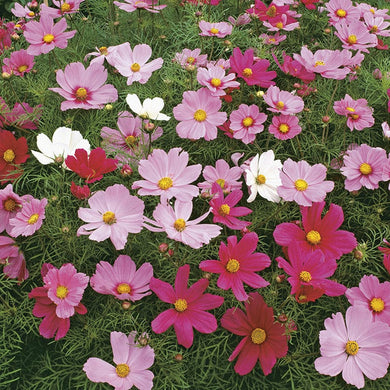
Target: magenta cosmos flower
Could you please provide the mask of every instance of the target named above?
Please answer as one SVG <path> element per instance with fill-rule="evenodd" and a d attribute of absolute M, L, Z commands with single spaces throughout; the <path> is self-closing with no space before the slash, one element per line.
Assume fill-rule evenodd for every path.
<path fill-rule="evenodd" d="M 61 19 L 54 25 L 54 19 L 47 14 L 42 14 L 39 22 L 33 21 L 28 22 L 25 26 L 24 36 L 26 40 L 30 45 L 27 49 L 27 53 L 35 56 L 41 54 L 45 54 L 57 47 L 62 49 L 67 47 L 69 38 L 70 39 L 76 34 L 76 30 L 65 32 L 68 27 L 65 17 Z"/>
<path fill-rule="evenodd" d="M 106 103 L 111 102 L 115 102 L 118 98 L 118 93 L 114 86 L 110 84 L 104 84 L 107 79 L 107 72 L 101 64 L 95 63 L 85 69 L 81 62 L 71 63 L 66 66 L 64 71 L 58 70 L 56 74 L 56 79 L 61 88 L 48 88 L 59 94 L 67 100 L 61 103 L 61 111 L 75 108 L 88 109 L 98 109 L 103 108 Z"/>
<path fill-rule="evenodd" d="M 201 262 L 199 266 L 203 271 L 220 274 L 216 285 L 223 290 L 228 290 L 231 288 L 236 298 L 241 301 L 247 300 L 249 296 L 244 289 L 243 282 L 254 288 L 261 288 L 270 284 L 256 273 L 263 270 L 271 264 L 271 260 L 266 254 L 254 252 L 256 249 L 258 241 L 258 237 L 256 233 L 252 232 L 244 235 L 242 239 L 237 243 L 237 236 L 229 236 L 227 239 L 227 245 L 222 241 L 219 248 L 219 260 L 206 260 Z"/>
<path fill-rule="evenodd" d="M 390 325 L 390 282 L 387 281 L 380 283 L 377 277 L 373 275 L 364 275 L 361 280 L 358 287 L 349 288 L 345 294 L 352 306 L 362 308 L 367 313 L 365 314 L 371 317 L 373 322 L 380 321 Z"/>
<path fill-rule="evenodd" d="M 345 323 L 341 313 L 332 314 L 332 318 L 327 318 L 324 323 L 325 330 L 320 331 L 321 357 L 317 358 L 314 363 L 317 371 L 321 374 L 335 376 L 342 372 L 342 376 L 345 382 L 353 385 L 360 389 L 365 385 L 364 375 L 373 380 L 380 378 L 386 375 L 388 367 L 390 355 L 390 328 L 387 324 L 380 322 L 372 322 L 370 316 L 367 316 L 366 310 L 356 307 L 349 307 L 346 312 Z"/>
<path fill-rule="evenodd" d="M 82 298 L 84 291 L 88 284 L 89 277 L 83 273 L 78 273 L 74 265 L 69 263 L 63 265 L 58 269 L 54 267 L 49 270 L 43 278 L 44 286 L 47 290 L 47 296 L 53 301 L 56 306 L 56 315 L 60 318 L 69 318 L 75 314 L 75 309 L 79 304 Z"/>
<path fill-rule="evenodd" d="M 320 250 L 325 257 L 325 261 L 331 261 L 339 259 L 344 254 L 350 253 L 357 245 L 357 241 L 353 233 L 343 230 L 338 230 L 344 220 L 343 211 L 341 207 L 332 203 L 328 211 L 322 219 L 321 214 L 325 206 L 325 202 L 316 202 L 310 207 L 305 207 L 301 206 L 300 209 L 302 216 L 302 222 L 301 226 L 294 223 L 284 223 L 277 225 L 273 233 L 274 238 L 277 244 L 285 247 L 298 246 L 302 256 L 306 257 L 316 250 Z"/>
<path fill-rule="evenodd" d="M 378 43 L 378 39 L 376 35 L 369 32 L 365 24 L 357 20 L 351 23 L 347 24 L 345 21 L 337 23 L 335 26 L 337 31 L 334 34 L 341 40 L 343 49 L 358 50 L 368 53 L 369 52 L 368 48 L 375 47 Z"/>
<path fill-rule="evenodd" d="M 211 239 L 219 235 L 221 230 L 220 226 L 213 224 L 199 224 L 211 213 L 209 211 L 194 220 L 189 221 L 193 207 L 192 202 L 186 202 L 176 201 L 174 209 L 170 204 L 159 203 L 153 213 L 153 217 L 155 221 L 145 217 L 145 222 L 149 223 L 144 225 L 148 230 L 156 232 L 166 232 L 169 238 L 183 243 L 195 249 L 197 249 L 210 242 Z"/>
<path fill-rule="evenodd" d="M 166 5 L 157 5 L 159 1 L 151 0 L 124 0 L 125 2 L 124 3 L 117 1 L 112 2 L 121 9 L 125 11 L 130 13 L 135 11 L 138 9 L 144 9 L 152 13 L 159 13 L 160 10 L 166 7 Z"/>
<path fill-rule="evenodd" d="M 201 20 L 199 23 L 199 27 L 201 31 L 200 36 L 211 36 L 221 38 L 226 37 L 226 36 L 231 34 L 233 26 L 229 23 L 224 22 L 212 23 Z"/>
<path fill-rule="evenodd" d="M 347 117 L 347 125 L 351 131 L 354 129 L 361 130 L 372 127 L 374 124 L 375 120 L 372 114 L 373 109 L 368 106 L 367 100 L 363 98 L 356 100 L 352 99 L 351 95 L 346 94 L 344 98 L 339 101 L 335 101 L 333 108 L 336 113 Z"/>
<path fill-rule="evenodd" d="M 181 121 L 176 127 L 176 131 L 180 138 L 198 139 L 203 138 L 208 141 L 215 139 L 217 136 L 217 126 L 221 125 L 226 121 L 227 117 L 226 112 L 219 112 L 222 104 L 219 98 L 215 96 L 211 96 L 210 91 L 206 88 L 202 88 L 196 91 L 185 91 L 183 94 L 183 99 L 181 103 L 173 108 L 173 113 L 176 120 Z"/>
<path fill-rule="evenodd" d="M 294 201 L 302 206 L 311 206 L 313 202 L 319 202 L 323 201 L 327 193 L 333 190 L 334 186 L 334 182 L 325 180 L 327 168 L 322 164 L 317 164 L 310 166 L 306 161 L 302 160 L 298 162 L 295 162 L 289 158 L 283 163 L 283 170 L 280 175 L 282 185 L 278 187 L 277 191 L 280 197 L 287 201 Z"/>
<path fill-rule="evenodd" d="M 178 148 L 173 148 L 167 153 L 161 149 L 156 149 L 149 155 L 147 160 L 141 160 L 138 169 L 139 174 L 146 180 L 135 181 L 132 186 L 132 189 L 138 189 L 138 195 L 159 195 L 162 202 L 173 197 L 183 201 L 191 201 L 193 197 L 198 196 L 199 190 L 195 185 L 189 184 L 198 178 L 202 168 L 200 164 L 187 166 L 189 157 L 188 153 Z"/>
<path fill-rule="evenodd" d="M 142 229 L 143 220 L 144 202 L 135 196 L 130 195 L 129 191 L 124 185 L 118 184 L 109 187 L 104 191 L 97 191 L 88 200 L 89 208 L 80 208 L 78 211 L 78 217 L 88 223 L 80 227 L 77 231 L 77 236 L 84 235 L 89 235 L 89 239 L 100 242 L 108 238 L 111 240 L 117 250 L 123 249 L 127 241 L 128 233 L 139 233 Z"/>
<path fill-rule="evenodd" d="M 267 91 L 265 95 L 263 96 L 264 100 L 269 106 L 267 109 L 273 112 L 284 114 L 294 114 L 298 113 L 302 111 L 304 107 L 304 103 L 302 98 L 294 95 L 287 91 L 282 91 L 276 86 L 270 86 Z"/>
<path fill-rule="evenodd" d="M 274 313 L 272 307 L 267 306 L 263 298 L 259 293 L 249 293 L 249 298 L 245 303 L 246 314 L 240 308 L 234 308 L 228 309 L 221 319 L 221 326 L 234 334 L 244 337 L 237 346 L 229 358 L 230 363 L 238 356 L 234 369 L 239 375 L 245 375 L 251 372 L 258 360 L 265 376 L 270 374 L 277 359 L 286 356 L 288 349 L 287 339 L 284 326 L 274 321 Z"/>
<path fill-rule="evenodd" d="M 263 123 L 266 121 L 267 117 L 264 113 L 260 113 L 257 105 L 253 104 L 249 106 L 245 104 L 240 104 L 239 108 L 231 113 L 229 118 L 230 122 L 230 128 L 233 132 L 233 138 L 242 140 L 245 144 L 249 144 L 255 140 L 257 134 L 261 133 L 264 129 Z"/>
<path fill-rule="evenodd" d="M 299 125 L 299 119 L 294 115 L 282 115 L 278 116 L 274 116 L 272 119 L 272 123 L 268 129 L 270 133 L 274 135 L 277 139 L 284 140 L 293 138 L 297 135 L 301 133 L 302 129 Z"/>
<path fill-rule="evenodd" d="M 7 73 L 12 74 L 23 77 L 25 73 L 29 73 L 32 69 L 34 65 L 34 56 L 27 53 L 27 51 L 23 49 L 19 50 L 11 53 L 10 58 L 4 58 L 3 62 L 4 64 L 2 71 Z"/>
<path fill-rule="evenodd" d="M 379 181 L 383 180 L 382 176 L 383 168 L 387 163 L 387 157 L 386 152 L 384 149 L 377 147 L 374 148 L 366 144 L 363 144 L 353 150 L 348 150 L 344 156 L 344 165 L 341 169 L 341 173 L 346 177 L 345 184 L 345 189 L 349 191 L 355 191 L 361 189 L 362 186 L 371 189 L 377 189 L 379 186 Z"/>
<path fill-rule="evenodd" d="M 148 369 L 153 365 L 155 356 L 154 351 L 149 345 L 142 347 L 135 342 L 135 332 L 131 332 L 128 336 L 120 332 L 111 332 L 110 337 L 113 355 L 114 366 L 99 358 L 92 357 L 87 360 L 82 369 L 86 374 L 89 380 L 96 383 L 108 383 L 117 390 L 129 390 L 134 386 L 140 390 L 152 390 L 154 374 Z"/>
<path fill-rule="evenodd" d="M 178 344 L 182 345 L 186 348 L 192 347 L 193 341 L 193 328 L 202 333 L 213 333 L 217 328 L 217 322 L 215 316 L 205 311 L 216 308 L 222 305 L 224 298 L 213 294 L 204 293 L 209 284 L 208 280 L 204 278 L 199 280 L 187 289 L 190 267 L 187 263 L 178 269 L 175 281 L 175 289 L 169 284 L 153 277 L 151 278 L 150 285 L 151 290 L 157 295 L 160 300 L 174 305 L 175 306 L 161 313 L 152 321 L 151 325 L 154 332 L 159 334 L 165 332 L 169 327 L 173 325 L 177 338 Z"/>
<path fill-rule="evenodd" d="M 153 266 L 149 263 L 143 263 L 140 268 L 136 271 L 136 264 L 128 255 L 119 255 L 112 266 L 109 262 L 102 261 L 97 264 L 95 274 L 91 277 L 90 284 L 95 291 L 101 294 L 112 295 L 121 300 L 130 300 L 134 302 L 141 299 L 146 296 L 152 294 L 149 290 L 149 285 L 150 279 L 153 275 Z"/>
<path fill-rule="evenodd" d="M 0 233 L 6 230 L 8 235 L 12 227 L 9 223 L 9 220 L 12 218 L 21 210 L 23 202 L 23 198 L 17 195 L 13 190 L 13 184 L 8 184 L 4 189 L 0 189 Z"/>

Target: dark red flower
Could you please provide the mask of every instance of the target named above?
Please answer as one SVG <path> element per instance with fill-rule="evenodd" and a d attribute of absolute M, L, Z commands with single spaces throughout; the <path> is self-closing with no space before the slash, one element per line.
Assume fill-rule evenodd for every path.
<path fill-rule="evenodd" d="M 81 199 L 85 199 L 89 198 L 90 194 L 90 190 L 88 186 L 87 185 L 81 186 L 76 185 L 73 181 L 72 181 L 70 189 L 72 194 L 77 198 L 83 200 Z"/>

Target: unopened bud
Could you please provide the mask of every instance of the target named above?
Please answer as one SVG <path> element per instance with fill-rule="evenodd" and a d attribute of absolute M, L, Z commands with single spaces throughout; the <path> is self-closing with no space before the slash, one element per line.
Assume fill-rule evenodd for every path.
<path fill-rule="evenodd" d="M 171 256 L 173 256 L 174 252 L 172 249 L 169 249 L 168 251 L 168 255 Z"/>
<path fill-rule="evenodd" d="M 169 248 L 167 243 L 161 243 L 158 248 L 158 249 L 160 253 L 164 253 L 168 251 Z"/>
<path fill-rule="evenodd" d="M 179 353 L 175 355 L 174 359 L 177 361 L 182 361 L 183 359 L 183 355 Z"/>
<path fill-rule="evenodd" d="M 126 165 L 123 165 L 120 171 L 120 175 L 123 177 L 128 177 L 132 175 L 133 174 L 133 170 L 129 165 L 125 164 Z"/>
<path fill-rule="evenodd" d="M 362 260 L 364 255 L 363 252 L 357 249 L 356 248 L 353 252 L 353 255 L 356 260 Z"/>
<path fill-rule="evenodd" d="M 113 109 L 113 105 L 108 103 L 108 104 L 105 105 L 105 109 L 108 110 L 112 110 Z"/>
<path fill-rule="evenodd" d="M 285 280 L 285 276 L 286 275 L 282 274 L 277 276 L 276 277 L 275 279 L 277 283 L 281 283 Z"/>
<path fill-rule="evenodd" d="M 128 310 L 131 306 L 131 302 L 127 301 L 123 301 L 122 303 L 122 307 L 124 310 Z"/>
<path fill-rule="evenodd" d="M 324 31 L 324 33 L 329 34 L 331 33 L 331 29 L 329 28 L 325 28 Z"/>
<path fill-rule="evenodd" d="M 327 116 L 323 116 L 322 118 L 322 122 L 324 123 L 328 123 L 330 121 L 330 117 L 326 115 Z"/>
<path fill-rule="evenodd" d="M 2 78 L 6 80 L 11 78 L 12 74 L 7 72 L 3 72 L 2 74 Z"/>

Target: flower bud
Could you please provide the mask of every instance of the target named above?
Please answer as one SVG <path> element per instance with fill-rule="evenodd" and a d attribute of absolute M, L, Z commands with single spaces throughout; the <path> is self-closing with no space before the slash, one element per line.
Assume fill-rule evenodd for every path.
<path fill-rule="evenodd" d="M 122 307 L 124 310 L 128 310 L 131 306 L 131 302 L 127 301 L 123 301 L 122 303 Z"/>
<path fill-rule="evenodd" d="M 158 249 L 160 253 L 164 253 L 168 251 L 169 248 L 167 243 L 161 243 L 158 248 Z"/>

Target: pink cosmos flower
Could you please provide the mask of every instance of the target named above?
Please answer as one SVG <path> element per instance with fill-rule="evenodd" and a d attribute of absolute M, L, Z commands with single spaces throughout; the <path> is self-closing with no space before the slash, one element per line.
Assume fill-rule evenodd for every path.
<path fill-rule="evenodd" d="M 29 273 L 26 267 L 25 259 L 23 253 L 19 249 L 14 240 L 9 237 L 5 236 L 0 236 L 0 265 L 4 265 L 3 272 L 7 277 L 12 278 L 17 278 L 20 283 L 25 280 L 29 277 Z"/>
<path fill-rule="evenodd" d="M 289 5 L 279 4 L 278 5 L 276 1 L 272 1 L 270 5 L 265 4 L 260 0 L 255 0 L 254 6 L 246 10 L 246 12 L 255 16 L 261 21 L 266 21 L 273 17 L 275 17 L 285 13 L 289 10 Z"/>
<path fill-rule="evenodd" d="M 84 235 L 88 235 L 91 240 L 101 242 L 109 237 L 117 251 L 124 248 L 127 240 L 128 233 L 139 233 L 142 229 L 143 220 L 144 202 L 136 197 L 131 195 L 126 187 L 120 184 L 116 184 L 109 187 L 104 191 L 97 191 L 88 200 L 89 208 L 80 208 L 78 211 L 78 217 L 88 223 L 80 227 L 77 231 L 77 236 Z"/>
<path fill-rule="evenodd" d="M 152 321 L 151 325 L 154 332 L 158 334 L 163 333 L 173 324 L 176 334 L 178 343 L 188 349 L 193 343 L 193 328 L 202 333 L 213 333 L 217 328 L 217 322 L 215 316 L 205 310 L 210 310 L 221 306 L 224 300 L 222 297 L 204 292 L 209 285 L 209 281 L 205 278 L 201 279 L 188 288 L 187 287 L 190 269 L 190 265 L 186 264 L 178 269 L 175 281 L 175 289 L 169 284 L 156 278 L 152 277 L 150 281 L 150 289 L 157 295 L 160 300 L 174 305 L 175 306 L 161 313 Z"/>
<path fill-rule="evenodd" d="M 315 73 L 311 71 L 306 70 L 306 68 L 301 63 L 289 56 L 284 52 L 282 53 L 283 59 L 283 66 L 279 61 L 275 54 L 272 51 L 273 58 L 280 69 L 286 74 L 296 77 L 300 79 L 306 83 L 309 83 L 315 79 Z"/>
<path fill-rule="evenodd" d="M 388 123 L 387 122 L 383 122 L 381 125 L 383 133 L 384 138 L 388 139 L 389 141 L 390 139 L 390 127 Z"/>
<path fill-rule="evenodd" d="M 294 96 L 291 92 L 281 90 L 276 86 L 270 86 L 267 91 L 263 96 L 264 100 L 270 107 L 267 109 L 273 112 L 285 114 L 294 114 L 298 113 L 302 111 L 304 107 L 304 103 L 302 98 L 298 96 Z"/>
<path fill-rule="evenodd" d="M 215 182 L 212 186 L 212 193 L 213 197 L 210 201 L 211 211 L 214 215 L 213 220 L 214 223 L 221 223 L 234 230 L 240 230 L 250 225 L 252 223 L 248 221 L 242 221 L 237 218 L 252 213 L 252 210 L 246 207 L 235 207 L 237 203 L 241 200 L 243 193 L 241 190 L 234 190 L 224 198 L 223 191 L 221 187 Z"/>
<path fill-rule="evenodd" d="M 95 291 L 101 294 L 112 295 L 121 300 L 130 300 L 134 302 L 141 299 L 146 296 L 152 294 L 149 290 L 149 285 L 150 279 L 153 275 L 153 266 L 149 263 L 143 263 L 140 268 L 136 271 L 136 264 L 128 255 L 120 255 L 115 261 L 113 267 L 110 263 L 103 261 L 97 264 L 95 274 L 91 277 L 90 284 Z"/>
<path fill-rule="evenodd" d="M 343 45 L 341 46 L 345 49 L 358 50 L 368 53 L 368 48 L 374 47 L 378 44 L 378 40 L 375 34 L 371 34 L 367 29 L 364 23 L 359 21 L 356 21 L 349 24 L 345 22 L 340 22 L 335 25 L 337 31 L 334 33 L 341 41 Z"/>
<path fill-rule="evenodd" d="M 38 105 L 32 108 L 28 103 L 24 102 L 20 103 L 16 102 L 12 111 L 0 96 L 0 126 L 4 127 L 7 126 L 11 126 L 26 129 L 34 130 L 38 128 L 38 122 L 42 112 L 42 106 Z"/>
<path fill-rule="evenodd" d="M 294 201 L 302 206 L 311 206 L 313 202 L 320 202 L 324 200 L 327 192 L 331 192 L 334 187 L 334 182 L 325 180 L 327 168 L 322 164 L 317 164 L 310 166 L 307 162 L 303 160 L 295 162 L 289 158 L 283 163 L 283 170 L 280 175 L 282 185 L 278 187 L 277 192 L 285 201 Z"/>
<path fill-rule="evenodd" d="M 26 236 L 30 236 L 40 229 L 45 218 L 45 208 L 48 202 L 46 198 L 44 198 L 41 200 L 33 198 L 27 202 L 23 203 L 21 210 L 17 213 L 16 213 L 14 217 L 9 219 L 9 225 L 11 226 L 9 234 L 13 237 Z"/>
<path fill-rule="evenodd" d="M 228 359 L 231 362 L 238 356 L 234 369 L 239 375 L 245 375 L 251 372 L 258 360 L 263 371 L 264 375 L 269 375 L 272 371 L 277 359 L 286 356 L 288 349 L 287 339 L 284 326 L 274 320 L 274 310 L 266 304 L 262 296 L 258 292 L 249 293 L 249 298 L 245 303 L 246 314 L 238 307 L 228 309 L 221 319 L 221 326 L 234 334 L 244 337 L 237 346 Z"/>
<path fill-rule="evenodd" d="M 199 54 L 201 53 L 201 49 L 197 48 L 193 50 L 191 50 L 187 48 L 184 48 L 181 53 L 176 53 L 173 61 L 174 61 L 180 64 L 183 69 L 186 69 L 189 65 L 197 67 L 202 66 L 206 66 L 207 62 L 207 54 Z"/>
<path fill-rule="evenodd" d="M 374 16 L 374 14 L 370 12 L 365 12 L 363 18 L 364 16 L 364 22 L 369 32 L 378 36 L 390 36 L 390 30 L 386 29 L 390 26 L 390 23 L 384 21 L 384 17 Z"/>
<path fill-rule="evenodd" d="M 87 54 L 84 58 L 85 63 L 89 57 L 96 57 L 91 60 L 90 64 L 97 63 L 101 65 L 103 65 L 106 59 L 108 63 L 113 66 L 114 62 L 114 59 L 117 48 L 121 46 L 122 45 L 118 45 L 116 46 L 112 46 L 108 47 L 104 46 L 99 47 L 95 47 L 96 52 L 91 52 Z M 125 46 L 126 43 L 121 44 Z"/>
<path fill-rule="evenodd" d="M 324 323 L 325 330 L 320 331 L 321 357 L 317 358 L 314 363 L 317 371 L 321 374 L 326 375 L 335 376 L 342 372 L 342 376 L 344 381 L 355 386 L 360 389 L 364 387 L 365 383 L 363 374 L 372 380 L 385 376 L 388 368 L 390 353 L 390 328 L 387 324 L 380 322 L 372 322 L 371 318 L 367 315 L 366 311 L 359 307 L 351 307 L 347 308 L 345 322 L 341 313 L 332 314 L 332 318 L 327 318 Z"/>
<path fill-rule="evenodd" d="M 138 9 L 144 9 L 152 13 L 160 13 L 158 12 L 166 7 L 166 5 L 157 5 L 158 1 L 152 0 L 124 0 L 125 2 L 124 3 L 117 1 L 112 2 L 121 9 L 125 11 L 130 13 L 135 11 Z"/>
<path fill-rule="evenodd" d="M 268 60 L 260 59 L 255 61 L 254 57 L 254 53 L 253 49 L 247 49 L 243 55 L 239 47 L 233 49 L 233 54 L 230 58 L 231 71 L 236 73 L 238 78 L 239 77 L 243 78 L 248 85 L 257 85 L 266 88 L 270 87 L 271 85 L 275 85 L 275 81 L 271 81 L 278 75 L 275 71 L 267 71 L 270 64 Z"/>
<path fill-rule="evenodd" d="M 244 235 L 238 244 L 236 235 L 227 237 L 227 245 L 222 241 L 219 248 L 219 260 L 205 260 L 200 263 L 199 268 L 205 271 L 220 274 L 216 285 L 223 290 L 228 290 L 231 288 L 236 298 L 241 301 L 247 300 L 249 296 L 244 289 L 243 282 L 254 288 L 261 288 L 270 284 L 256 273 L 263 270 L 271 264 L 271 260 L 266 254 L 260 253 L 253 253 L 256 249 L 258 241 L 257 233 L 251 232 Z"/>
<path fill-rule="evenodd" d="M 274 116 L 272 119 L 272 123 L 268 129 L 270 133 L 274 135 L 277 139 L 284 140 L 293 138 L 297 135 L 301 133 L 302 129 L 299 125 L 299 119 L 294 115 L 283 115 L 278 116 Z"/>
<path fill-rule="evenodd" d="M 58 70 L 56 74 L 56 79 L 61 88 L 48 88 L 59 94 L 67 100 L 61 103 L 61 111 L 75 108 L 90 109 L 98 109 L 103 108 L 106 103 L 111 102 L 115 102 L 118 98 L 118 93 L 114 86 L 110 84 L 104 84 L 107 79 L 107 72 L 101 64 L 92 64 L 85 69 L 82 63 L 81 62 L 71 63 L 66 66 L 64 71 Z"/>
<path fill-rule="evenodd" d="M 25 73 L 29 73 L 32 69 L 34 65 L 34 56 L 28 54 L 26 50 L 22 49 L 21 50 L 15 51 L 11 53 L 10 58 L 4 58 L 3 61 L 4 65 L 1 71 L 23 77 Z"/>
<path fill-rule="evenodd" d="M 247 13 L 246 13 L 239 15 L 236 19 L 232 16 L 229 16 L 228 19 L 229 23 L 230 23 L 234 26 L 239 26 L 248 24 L 251 22 L 251 18 L 249 14 Z"/>
<path fill-rule="evenodd" d="M 356 6 L 359 10 L 361 12 L 360 17 L 360 18 L 364 18 L 365 15 L 370 14 L 374 16 L 375 17 L 381 17 L 384 19 L 390 19 L 390 15 L 388 13 L 388 9 L 377 8 L 370 4 L 366 3 L 357 3 Z"/>
<path fill-rule="evenodd" d="M 199 27 L 201 31 L 200 36 L 214 36 L 219 38 L 223 38 L 232 33 L 232 28 L 234 27 L 230 24 L 225 22 L 214 23 L 210 23 L 203 20 L 202 19 L 199 23 Z"/>
<path fill-rule="evenodd" d="M 47 290 L 47 296 L 56 304 L 56 315 L 60 318 L 69 318 L 75 314 L 75 309 L 79 304 L 82 298 L 84 291 L 88 284 L 89 277 L 83 273 L 78 273 L 74 265 L 69 263 L 63 265 L 58 269 L 54 267 L 49 270 L 43 278 L 44 286 Z"/>
<path fill-rule="evenodd" d="M 325 206 L 325 202 L 316 202 L 310 207 L 305 207 L 301 206 L 300 209 L 302 216 L 302 223 L 299 225 L 295 223 L 284 223 L 277 225 L 273 233 L 274 238 L 277 244 L 287 248 L 292 245 L 298 246 L 302 256 L 307 257 L 313 252 L 317 250 L 321 251 L 325 257 L 325 261 L 330 262 L 338 259 L 344 254 L 350 253 L 357 245 L 357 241 L 353 233 L 343 230 L 338 230 L 344 220 L 343 211 L 341 207 L 332 203 L 328 211 L 322 219 L 321 214 Z"/>
<path fill-rule="evenodd" d="M 118 46 L 117 47 L 115 53 L 112 58 L 112 64 L 119 72 L 123 76 L 127 77 L 127 85 L 131 85 L 136 81 L 142 84 L 145 84 L 151 76 L 153 71 L 161 68 L 163 63 L 163 58 L 158 58 L 148 63 L 147 62 L 150 58 L 152 54 L 152 50 L 150 46 L 146 44 L 141 44 L 137 45 L 132 49 L 129 43 L 127 42 Z"/>
<path fill-rule="evenodd" d="M 12 226 L 9 224 L 9 220 L 14 217 L 20 210 L 24 201 L 22 197 L 18 196 L 14 191 L 13 193 L 13 188 L 12 184 L 8 184 L 4 189 L 0 189 L 0 233 L 5 230 L 9 234 L 11 230 Z"/>
<path fill-rule="evenodd" d="M 362 98 L 355 101 L 350 95 L 346 94 L 344 98 L 339 101 L 335 101 L 333 108 L 336 113 L 340 115 L 345 115 L 347 118 L 347 125 L 351 131 L 354 129 L 361 130 L 372 127 L 374 124 L 375 120 L 372 114 L 374 109 L 370 108 L 366 99 Z"/>
<path fill-rule="evenodd" d="M 328 10 L 329 24 L 334 25 L 340 22 L 345 21 L 346 23 L 350 23 L 358 20 L 360 16 L 360 11 L 357 7 L 353 6 L 352 1 L 350 0 L 331 0 L 324 6 Z"/>
<path fill-rule="evenodd" d="M 89 380 L 96 383 L 107 383 L 114 387 L 115 390 L 126 390 L 135 387 L 140 390 L 151 390 L 153 386 L 153 382 L 154 374 L 148 369 L 153 365 L 155 356 L 154 351 L 149 345 L 141 346 L 135 342 L 136 332 L 131 332 L 128 337 L 124 333 L 118 332 L 111 332 L 110 338 L 113 354 L 113 360 L 116 366 L 114 366 L 99 358 L 92 357 L 87 360 L 82 369 L 86 374 Z"/>
<path fill-rule="evenodd" d="M 219 235 L 222 228 L 220 226 L 213 224 L 199 224 L 209 215 L 210 210 L 196 219 L 189 221 L 192 212 L 193 206 L 192 202 L 184 202 L 176 201 L 174 207 L 168 204 L 159 203 L 153 213 L 154 221 L 146 217 L 144 227 L 153 232 L 166 232 L 166 233 L 170 239 L 184 243 L 192 248 L 197 249 L 210 242 L 211 240 Z"/>
<path fill-rule="evenodd" d="M 138 189 L 138 195 L 159 195 L 162 202 L 173 197 L 183 201 L 189 201 L 199 193 L 199 189 L 194 185 L 189 184 L 198 178 L 202 168 L 200 164 L 187 166 L 189 157 L 188 153 L 179 148 L 173 148 L 167 153 L 161 149 L 156 149 L 149 155 L 147 160 L 141 160 L 138 169 L 139 174 L 146 180 L 135 181 L 132 186 L 132 189 Z"/>
<path fill-rule="evenodd" d="M 236 76 L 234 73 L 230 73 L 227 75 L 225 75 L 225 70 L 221 66 L 217 65 L 208 65 L 207 68 L 198 68 L 197 75 L 197 79 L 200 84 L 206 87 L 210 90 L 212 96 L 224 96 L 225 94 L 224 89 L 229 88 L 235 88 L 240 86 L 240 82 L 234 81 Z"/>
<path fill-rule="evenodd" d="M 17 3 L 15 3 L 14 6 L 15 7 L 11 9 L 12 14 L 19 18 L 31 19 L 36 17 L 38 15 L 30 9 L 27 4 L 24 8 L 21 4 Z"/>
<path fill-rule="evenodd" d="M 366 144 L 363 144 L 353 150 L 349 150 L 344 156 L 344 165 L 341 169 L 341 173 L 346 177 L 345 182 L 345 189 L 349 191 L 354 191 L 359 190 L 362 186 L 371 189 L 377 189 L 379 186 L 379 182 L 383 180 L 382 177 L 383 166 L 387 163 L 387 157 L 386 152 L 384 149 L 377 147 L 374 148 Z"/>
<path fill-rule="evenodd" d="M 245 104 L 240 104 L 239 108 L 231 113 L 229 118 L 230 122 L 230 128 L 233 132 L 233 138 L 242 140 L 245 144 L 249 144 L 255 140 L 257 134 L 261 133 L 264 129 L 263 123 L 266 121 L 267 117 L 264 113 L 260 113 L 259 109 L 257 105 L 253 104 L 249 106 Z"/>
<path fill-rule="evenodd" d="M 76 13 L 78 12 L 80 7 L 80 3 L 84 1 L 85 0 L 67 0 L 63 1 L 53 0 L 53 3 L 57 8 L 48 7 L 46 4 L 41 4 L 41 15 L 45 13 L 49 14 L 51 17 L 56 18 L 60 17 L 64 15 Z"/>
<path fill-rule="evenodd" d="M 76 34 L 76 30 L 65 32 L 68 27 L 65 17 L 61 19 L 54 25 L 54 19 L 46 14 L 42 14 L 39 22 L 35 21 L 31 21 L 26 24 L 24 34 L 26 41 L 31 44 L 27 49 L 27 54 L 34 55 L 45 54 L 57 47 L 62 49 L 66 48 L 68 44 L 68 40 L 72 38 Z"/>
<path fill-rule="evenodd" d="M 291 31 L 297 28 L 299 28 L 299 22 L 290 14 L 284 13 L 268 19 L 268 21 L 264 21 L 263 24 L 268 30 L 269 31 L 281 31 L 279 30 Z"/>
<path fill-rule="evenodd" d="M 279 31 L 277 33 L 273 35 L 269 35 L 264 33 L 259 36 L 263 41 L 264 44 L 269 45 L 277 45 L 288 38 L 287 37 L 286 35 L 281 35 Z"/>
<path fill-rule="evenodd" d="M 173 108 L 173 113 L 176 120 L 180 121 L 176 127 L 176 131 L 180 138 L 198 139 L 203 138 L 207 141 L 217 138 L 217 126 L 221 125 L 226 121 L 227 117 L 226 112 L 219 112 L 222 104 L 219 98 L 211 95 L 209 90 L 206 88 L 202 88 L 196 91 L 185 91 L 183 94 L 183 98 L 182 102 Z"/>
<path fill-rule="evenodd" d="M 202 190 L 202 192 L 210 192 L 212 187 L 213 183 L 217 183 L 222 189 L 224 193 L 229 193 L 234 190 L 241 189 L 242 183 L 237 181 L 241 176 L 242 172 L 241 168 L 236 166 L 231 168 L 227 162 L 222 159 L 216 161 L 215 169 L 213 166 L 205 166 L 203 170 L 203 176 L 206 181 L 198 184 L 198 185 Z"/>
<path fill-rule="evenodd" d="M 322 252 L 317 250 L 311 253 L 307 256 L 303 256 L 299 246 L 291 245 L 288 248 L 288 257 L 289 261 L 287 261 L 281 257 L 277 257 L 276 260 L 279 268 L 282 268 L 290 277 L 287 279 L 292 287 L 291 294 L 295 294 L 295 298 L 298 302 L 306 300 L 306 297 L 302 296 L 301 287 L 304 286 L 310 286 L 322 292 L 319 296 L 323 294 L 330 296 L 339 296 L 344 294 L 347 288 L 343 285 L 329 279 L 334 273 L 337 267 L 337 263 L 334 261 L 326 261 Z"/>

